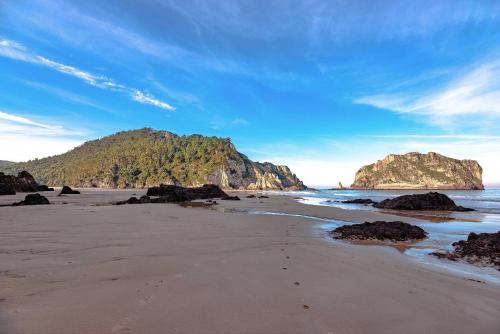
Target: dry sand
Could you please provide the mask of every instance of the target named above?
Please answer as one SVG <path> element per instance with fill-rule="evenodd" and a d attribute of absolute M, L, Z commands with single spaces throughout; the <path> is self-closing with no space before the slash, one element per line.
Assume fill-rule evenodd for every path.
<path fill-rule="evenodd" d="M 303 205 L 286 196 L 236 201 L 220 201 L 217 209 L 185 208 L 171 204 L 96 206 L 92 204 L 128 198 L 133 192 L 140 196 L 144 191 L 119 191 L 83 190 L 83 194 L 60 197 L 47 193 L 53 205 L 29 207 L 0 207 L 0 333 L 28 334 L 119 333 L 500 333 L 500 286 L 492 282 L 479 283 L 450 272 L 421 264 L 391 248 L 350 245 L 332 241 L 320 227 L 321 221 L 287 216 L 252 215 L 232 211 L 243 209 L 269 210 L 355 221 L 382 219 L 413 220 L 383 214 Z M 0 196 L 0 203 L 10 203 L 25 196 Z"/>

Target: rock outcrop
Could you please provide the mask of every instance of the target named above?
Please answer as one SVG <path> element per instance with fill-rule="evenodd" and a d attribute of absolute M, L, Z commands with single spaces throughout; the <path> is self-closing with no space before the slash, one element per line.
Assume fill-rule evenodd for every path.
<path fill-rule="evenodd" d="M 230 196 L 223 191 L 216 185 L 207 184 L 200 187 L 192 188 L 188 188 L 172 185 L 162 185 L 149 188 L 146 195 L 139 198 L 132 197 L 127 200 L 117 202 L 116 205 L 129 204 L 161 203 L 179 203 L 197 200 L 219 198 L 225 200 L 239 200 L 238 196 Z M 150 196 L 154 196 L 156 198 L 151 198 Z"/>
<path fill-rule="evenodd" d="M 473 264 L 477 264 L 485 266 L 490 266 L 494 267 L 498 270 L 500 270 L 500 231 L 493 233 L 482 233 L 478 234 L 474 233 L 469 233 L 467 240 L 461 240 L 452 244 L 454 247 L 454 251 L 445 253 L 437 252 L 431 253 L 431 254 L 440 258 L 445 258 L 454 261 L 461 259 Z"/>
<path fill-rule="evenodd" d="M 59 195 L 70 194 L 80 194 L 80 192 L 76 190 L 73 190 L 71 187 L 67 186 L 63 186 Z"/>
<path fill-rule="evenodd" d="M 26 195 L 24 200 L 16 203 L 12 204 L 12 206 L 16 206 L 35 205 L 45 205 L 50 204 L 49 200 L 45 197 L 37 193 L 33 194 L 30 194 Z"/>
<path fill-rule="evenodd" d="M 359 240 L 371 240 L 392 241 L 394 242 L 399 241 L 407 241 L 424 239 L 426 236 L 426 232 L 418 226 L 413 225 L 399 221 L 385 222 L 387 221 L 376 221 L 372 223 L 366 222 L 361 224 L 345 225 L 337 228 L 329 233 L 336 239 Z"/>
<path fill-rule="evenodd" d="M 48 187 L 45 185 L 39 185 L 31 174 L 26 171 L 21 171 L 16 175 L 7 175 L 1 172 L 0 173 L 0 195 L 11 195 L 17 192 L 26 192 L 47 191 L 51 191 L 54 189 Z"/>
<path fill-rule="evenodd" d="M 162 184 L 168 184 L 186 187 L 198 187 L 204 184 L 215 184 L 224 189 L 256 189 L 298 190 L 305 189 L 304 185 L 288 167 L 269 163 L 254 162 L 236 150 L 229 138 L 206 137 L 199 135 L 179 136 L 169 132 L 149 129 L 142 129 L 118 133 L 98 140 L 90 141 L 64 154 L 22 163 L 8 164 L 0 167 L 0 171 L 16 172 L 20 170 L 28 170 L 39 180 L 50 184 L 61 185 L 65 184 L 75 187 L 130 188 L 146 188 Z"/>
<path fill-rule="evenodd" d="M 356 174 L 354 182 L 351 187 L 358 189 L 452 189 L 475 190 L 484 189 L 482 181 L 482 169 L 478 162 L 473 160 L 459 160 L 451 158 L 432 152 L 427 154 L 411 153 L 400 155 L 391 154 L 373 164 L 362 167 Z"/>
<path fill-rule="evenodd" d="M 457 206 L 454 201 L 447 196 L 436 192 L 430 192 L 426 194 L 403 195 L 392 199 L 386 199 L 373 205 L 374 207 L 382 209 L 403 210 L 415 210 L 438 211 L 458 211 L 462 212 L 469 211 L 474 211 L 473 209 L 465 208 L 461 206 Z"/>

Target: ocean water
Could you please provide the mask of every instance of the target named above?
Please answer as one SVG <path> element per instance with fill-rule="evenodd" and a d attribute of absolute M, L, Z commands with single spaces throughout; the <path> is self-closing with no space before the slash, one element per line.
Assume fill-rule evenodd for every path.
<path fill-rule="evenodd" d="M 457 205 L 475 209 L 475 212 L 452 212 L 448 213 L 422 212 L 417 212 L 419 221 L 415 223 L 428 232 L 428 238 L 420 242 L 411 245 L 404 253 L 425 263 L 438 266 L 443 266 L 451 270 L 469 274 L 493 281 L 500 282 L 500 271 L 490 268 L 481 268 L 463 263 L 440 260 L 428 254 L 437 250 L 444 251 L 453 249 L 452 243 L 461 240 L 465 240 L 470 232 L 481 233 L 490 233 L 500 231 L 500 189 L 488 189 L 481 191 L 458 191 L 452 190 L 439 192 L 444 193 L 454 200 Z M 377 201 L 407 194 L 424 193 L 429 191 L 346 190 L 318 190 L 316 191 L 307 191 L 287 192 L 286 195 L 296 197 L 300 202 L 311 205 L 329 206 L 352 210 L 366 210 L 393 213 L 389 210 L 374 209 L 371 205 L 349 204 L 342 203 L 342 201 L 359 198 L 371 199 Z M 332 221 L 323 223 L 323 228 L 330 230 L 338 226 L 353 223 L 351 222 Z M 400 212 L 403 216 L 408 213 Z"/>

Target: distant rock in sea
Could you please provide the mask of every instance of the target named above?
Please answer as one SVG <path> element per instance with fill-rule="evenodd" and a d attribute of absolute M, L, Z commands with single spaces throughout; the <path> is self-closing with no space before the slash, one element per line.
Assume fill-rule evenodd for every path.
<path fill-rule="evenodd" d="M 484 189 L 482 181 L 482 169 L 478 162 L 473 160 L 459 160 L 451 158 L 432 152 L 426 154 L 422 154 L 413 152 L 402 155 L 391 154 L 373 164 L 362 167 L 356 174 L 354 182 L 351 187 L 357 189 L 451 189 L 474 190 Z"/>
<path fill-rule="evenodd" d="M 181 136 L 165 131 L 156 131 L 149 128 L 122 132 L 96 140 L 90 141 L 64 154 L 31 161 L 0 166 L 0 170 L 11 173 L 28 169 L 38 180 L 55 185 L 69 185 L 77 187 L 122 188 L 145 188 L 163 183 L 187 187 L 196 187 L 205 184 L 215 184 L 224 189 L 241 189 L 258 190 L 265 189 L 288 190 L 302 190 L 306 188 L 302 181 L 286 166 L 254 162 L 236 150 L 230 139 L 197 135 Z"/>
<path fill-rule="evenodd" d="M 460 211 L 458 212 L 474 211 L 473 209 L 465 208 L 461 206 L 457 206 L 454 201 L 447 196 L 436 192 L 430 192 L 426 194 L 421 194 L 405 195 L 390 199 L 386 199 L 373 205 L 374 207 L 382 209 L 403 210 L 412 210 L 435 211 Z"/>

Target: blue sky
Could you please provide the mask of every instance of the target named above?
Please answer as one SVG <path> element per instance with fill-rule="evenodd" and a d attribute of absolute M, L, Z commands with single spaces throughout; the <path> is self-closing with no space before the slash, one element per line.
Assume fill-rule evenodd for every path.
<path fill-rule="evenodd" d="M 500 1 L 270 1 L 189 1 L 146 0 L 74 1 L 7 0 L 0 2 L 0 159 L 19 161 L 61 153 L 85 141 L 123 130 L 145 127 L 168 130 L 180 134 L 197 133 L 231 138 L 239 150 L 255 160 L 286 164 L 310 186 L 332 186 L 340 182 L 350 184 L 357 169 L 390 153 L 434 151 L 457 158 L 477 159 L 483 167 L 485 183 L 500 185 Z"/>

